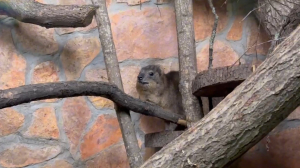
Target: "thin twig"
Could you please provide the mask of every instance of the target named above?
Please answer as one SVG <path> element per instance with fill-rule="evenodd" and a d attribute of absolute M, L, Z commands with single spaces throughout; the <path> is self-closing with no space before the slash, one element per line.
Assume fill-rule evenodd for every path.
<path fill-rule="evenodd" d="M 257 45 L 260 34 L 261 21 L 261 17 L 259 20 L 258 31 L 256 40 L 256 44 L 255 49 L 256 56 L 255 59 L 256 57 L 256 61 L 258 61 L 257 50 Z"/>
<path fill-rule="evenodd" d="M 233 63 L 230 67 L 234 66 L 242 57 L 243 56 L 248 52 L 248 50 L 256 46 L 256 44 L 248 48 L 247 49 L 238 59 L 237 61 Z M 279 40 L 284 39 L 286 38 L 279 38 L 276 40 L 272 39 L 274 40 L 270 40 L 257 44 L 258 46 L 261 45 L 265 44 L 266 43 Z"/>
<path fill-rule="evenodd" d="M 212 12 L 215 16 L 214 25 L 212 31 L 212 33 L 209 44 L 209 64 L 208 68 L 212 68 L 213 56 L 213 49 L 214 41 L 216 34 L 218 23 L 218 16 L 213 5 L 212 0 L 208 0 L 210 7 L 212 10 Z"/>
<path fill-rule="evenodd" d="M 240 22 L 242 22 L 254 11 L 264 6 L 266 3 L 265 3 L 260 6 L 256 8 L 255 8 L 249 12 L 248 13 Z"/>

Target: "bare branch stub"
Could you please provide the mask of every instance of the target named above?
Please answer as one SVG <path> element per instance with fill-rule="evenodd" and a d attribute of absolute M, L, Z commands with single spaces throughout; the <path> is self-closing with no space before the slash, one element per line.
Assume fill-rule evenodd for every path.
<path fill-rule="evenodd" d="M 58 5 L 44 4 L 37 2 L 33 0 L 0 0 L 0 13 L 16 19 L 22 22 L 34 24 L 48 28 L 61 27 L 83 27 L 87 26 L 91 23 L 96 10 L 98 6 L 88 5 L 84 5 L 80 6 L 76 5 Z"/>
<path fill-rule="evenodd" d="M 96 11 L 96 20 L 98 25 L 99 37 L 101 42 L 102 50 L 103 51 L 107 74 L 109 82 L 116 85 L 120 89 L 123 91 L 123 87 L 116 51 L 114 43 L 111 29 L 111 25 L 108 14 L 106 6 L 106 0 L 92 0 L 93 4 L 99 7 Z M 143 163 L 143 159 L 141 154 L 133 124 L 131 118 L 129 110 L 121 106 L 115 105 L 115 108 L 122 133 L 123 140 L 124 142 L 127 155 L 129 162 L 131 168 L 137 168 Z"/>

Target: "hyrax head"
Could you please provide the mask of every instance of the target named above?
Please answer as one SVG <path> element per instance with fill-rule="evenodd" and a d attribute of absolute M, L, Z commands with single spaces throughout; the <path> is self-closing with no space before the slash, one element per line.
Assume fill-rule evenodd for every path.
<path fill-rule="evenodd" d="M 163 72 L 159 66 L 155 65 L 150 65 L 143 67 L 140 71 L 138 76 L 137 77 L 137 83 L 136 85 L 138 90 L 147 91 L 153 91 L 159 89 L 158 87 L 161 87 L 163 84 L 164 81 L 163 74 L 164 76 Z"/>

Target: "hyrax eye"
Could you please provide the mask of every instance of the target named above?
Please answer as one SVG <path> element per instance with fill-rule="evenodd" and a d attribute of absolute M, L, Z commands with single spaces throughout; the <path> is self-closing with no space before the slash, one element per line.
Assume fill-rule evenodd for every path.
<path fill-rule="evenodd" d="M 150 72 L 149 75 L 152 76 L 155 74 L 152 72 Z"/>

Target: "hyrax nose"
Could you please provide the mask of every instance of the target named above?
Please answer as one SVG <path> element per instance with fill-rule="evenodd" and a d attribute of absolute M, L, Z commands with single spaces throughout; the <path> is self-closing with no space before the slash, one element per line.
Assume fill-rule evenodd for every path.
<path fill-rule="evenodd" d="M 142 76 L 138 76 L 138 81 L 142 82 L 143 78 Z"/>

